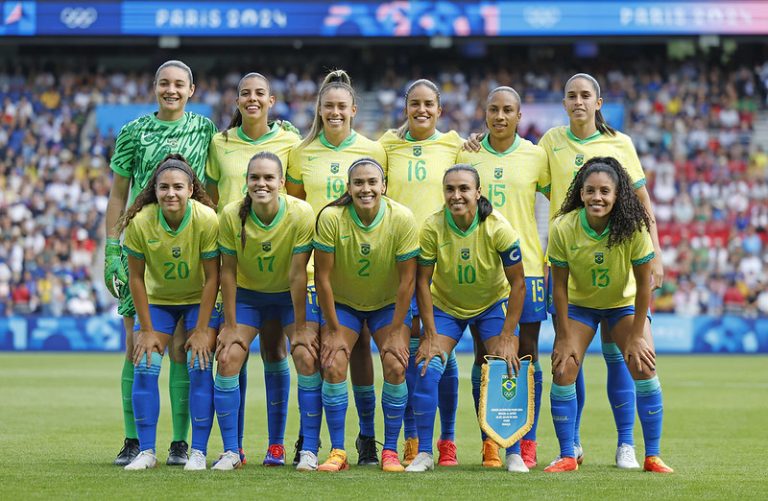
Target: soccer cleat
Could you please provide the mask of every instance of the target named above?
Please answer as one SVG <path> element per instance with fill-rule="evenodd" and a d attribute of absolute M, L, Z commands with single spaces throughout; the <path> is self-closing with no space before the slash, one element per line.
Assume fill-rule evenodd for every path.
<path fill-rule="evenodd" d="M 238 451 L 240 459 L 242 465 L 244 465 L 247 463 L 246 454 L 243 448 L 239 448 L 239 451 Z"/>
<path fill-rule="evenodd" d="M 525 464 L 523 459 L 521 455 L 513 453 L 506 456 L 506 466 L 508 472 L 525 473 L 529 473 L 529 468 Z"/>
<path fill-rule="evenodd" d="M 285 450 L 283 444 L 271 444 L 268 448 L 265 458 L 263 461 L 264 466 L 285 466 Z"/>
<path fill-rule="evenodd" d="M 521 439 L 521 456 L 526 466 L 531 469 L 537 466 L 537 442 L 533 440 Z"/>
<path fill-rule="evenodd" d="M 410 438 L 406 438 L 403 449 L 404 449 L 403 456 L 402 464 L 407 466 L 411 463 L 418 453 L 418 438 L 414 437 Z"/>
<path fill-rule="evenodd" d="M 318 458 L 312 451 L 303 450 L 299 452 L 299 460 L 296 466 L 296 471 L 314 471 L 318 469 Z"/>
<path fill-rule="evenodd" d="M 193 448 L 191 450 L 189 458 L 187 462 L 184 466 L 184 471 L 197 471 L 206 470 L 207 467 L 206 462 L 206 458 L 202 451 Z"/>
<path fill-rule="evenodd" d="M 328 458 L 324 463 L 318 466 L 318 471 L 333 472 L 337 472 L 347 470 L 349 469 L 349 465 L 346 452 L 341 449 L 332 449 Z"/>
<path fill-rule="evenodd" d="M 401 464 L 398 458 L 397 451 L 385 449 L 382 452 L 382 470 L 385 472 L 403 472 L 405 469 Z"/>
<path fill-rule="evenodd" d="M 119 466 L 126 466 L 138 455 L 140 451 L 138 439 L 125 438 L 123 447 L 115 459 L 113 464 Z"/>
<path fill-rule="evenodd" d="M 658 473 L 672 473 L 675 471 L 673 469 L 667 466 L 659 456 L 647 456 L 645 459 L 643 469 L 644 471 Z"/>
<path fill-rule="evenodd" d="M 640 466 L 636 459 L 634 446 L 624 443 L 622 443 L 617 449 L 615 458 L 617 467 L 621 469 L 638 469 Z"/>
<path fill-rule="evenodd" d="M 499 455 L 499 446 L 494 441 L 487 437 L 483 442 L 482 449 L 482 466 L 489 468 L 501 468 L 503 465 Z"/>
<path fill-rule="evenodd" d="M 157 459 L 152 449 L 148 449 L 140 452 L 129 464 L 124 467 L 125 470 L 131 471 L 135 471 L 154 468 L 157 464 Z"/>
<path fill-rule="evenodd" d="M 358 466 L 365 466 L 372 465 L 379 466 L 378 451 L 376 444 L 375 437 L 371 436 L 366 436 L 359 434 L 355 442 L 358 455 Z"/>
<path fill-rule="evenodd" d="M 438 463 L 437 461 L 438 466 L 458 466 L 458 463 L 456 455 L 456 446 L 453 440 L 438 440 L 437 447 L 439 452 Z"/>
<path fill-rule="evenodd" d="M 237 469 L 241 467 L 241 463 L 238 452 L 226 451 L 220 455 L 219 459 L 213 464 L 211 470 L 224 471 L 228 471 Z"/>
<path fill-rule="evenodd" d="M 574 443 L 574 451 L 577 463 L 580 465 L 582 464 L 584 458 L 584 454 L 582 445 Z"/>
<path fill-rule="evenodd" d="M 295 448 L 294 452 L 293 465 L 297 467 L 301 459 L 300 454 L 302 450 L 303 444 L 303 436 L 300 435 L 295 443 Z"/>
<path fill-rule="evenodd" d="M 404 468 L 406 472 L 424 472 L 434 470 L 434 462 L 432 454 L 424 452 L 419 452 L 408 467 Z"/>
<path fill-rule="evenodd" d="M 188 444 L 184 441 L 175 441 L 170 443 L 169 453 L 166 464 L 170 466 L 182 466 L 186 464 L 188 460 Z"/>
<path fill-rule="evenodd" d="M 578 463 L 576 458 L 570 457 L 558 457 L 547 467 L 544 470 L 544 472 L 552 473 L 574 471 L 578 470 Z"/>

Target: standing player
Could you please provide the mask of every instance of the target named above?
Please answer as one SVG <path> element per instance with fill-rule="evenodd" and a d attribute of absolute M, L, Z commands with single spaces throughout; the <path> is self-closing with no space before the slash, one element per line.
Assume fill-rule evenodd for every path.
<path fill-rule="evenodd" d="M 185 111 L 185 106 L 195 89 L 191 69 L 181 61 L 171 60 L 164 63 L 157 69 L 153 85 L 159 108 L 156 113 L 143 116 L 125 125 L 118 135 L 110 166 L 114 173 L 106 214 L 105 284 L 110 293 L 119 300 L 118 314 L 122 315 L 126 334 L 126 358 L 123 365 L 121 386 L 125 432 L 124 446 L 115 460 L 116 465 L 126 466 L 139 453 L 139 446 L 131 400 L 131 390 L 134 380 L 134 368 L 132 363 L 134 319 L 135 311 L 127 280 L 127 260 L 120 244 L 120 233 L 115 226 L 125 209 L 147 185 L 158 164 L 170 153 L 181 153 L 199 179 L 203 179 L 208 148 L 211 138 L 216 132 L 215 124 L 206 117 Z M 167 465 L 185 465 L 187 458 L 189 423 L 189 378 L 185 364 L 183 329 L 179 328 L 169 344 L 170 371 L 169 386 L 172 413 L 173 433 Z"/>
<path fill-rule="evenodd" d="M 643 431 L 645 450 L 644 470 L 661 473 L 673 472 L 659 457 L 663 410 L 661 388 L 655 369 L 656 361 L 647 313 L 651 295 L 651 262 L 655 256 L 649 230 L 651 226 L 650 218 L 636 194 L 631 178 L 616 159 L 609 157 L 593 157 L 577 172 L 551 230 L 548 255 L 552 266 L 553 295 L 559 324 L 552 356 L 553 383 L 551 391 L 551 406 L 554 425 L 560 445 L 560 457 L 544 471 L 557 472 L 578 470 L 578 464 L 574 447 L 574 425 L 577 409 L 575 381 L 586 350 L 601 322 L 607 325 L 606 331 L 619 346 L 636 388 L 636 404 Z"/>
<path fill-rule="evenodd" d="M 349 77 L 344 70 L 334 70 L 326 76 L 318 92 L 314 119 L 309 135 L 291 151 L 289 160 L 287 190 L 289 194 L 308 201 L 316 214 L 329 203 L 342 196 L 346 189 L 345 167 L 357 159 L 367 157 L 375 159 L 387 171 L 387 157 L 381 145 L 357 133 L 353 128 L 353 120 L 356 113 L 356 96 Z M 375 408 L 375 397 L 372 360 L 370 350 L 370 333 L 365 329 L 352 350 L 350 362 L 350 370 L 360 429 L 356 444 L 359 465 L 378 465 L 374 426 Z M 309 295 L 313 298 L 312 303 L 317 304 L 314 285 L 310 285 Z M 310 284 L 315 277 L 310 269 Z M 297 444 L 297 454 L 303 447 Z M 318 330 L 320 325 L 310 325 Z M 302 436 L 297 443 L 302 445 Z"/>
<path fill-rule="evenodd" d="M 538 339 L 541 321 L 546 319 L 546 302 L 544 280 L 544 260 L 535 217 L 536 193 L 549 185 L 547 156 L 543 149 L 520 137 L 516 132 L 521 116 L 521 102 L 518 93 L 510 87 L 496 87 L 488 94 L 486 105 L 486 123 L 488 131 L 481 143 L 480 151 L 475 153 L 461 152 L 457 162 L 470 164 L 477 169 L 485 193 L 493 208 L 501 213 L 519 233 L 525 273 L 526 293 L 520 321 L 520 356 L 531 356 L 535 369 L 535 410 L 533 427 L 521 440 L 521 454 L 527 468 L 536 467 L 536 435 L 542 392 L 542 373 L 538 358 Z M 472 391 L 476 411 L 479 404 L 481 369 L 485 354 L 481 344 L 477 343 L 475 363 L 472 368 Z M 483 466 L 502 467 L 498 453 L 498 446 L 481 431 L 483 442 Z"/>
<path fill-rule="evenodd" d="M 588 160 L 597 156 L 609 156 L 617 159 L 628 172 L 637 195 L 650 217 L 649 231 L 653 244 L 655 255 L 650 264 L 653 285 L 659 288 L 663 279 L 661 256 L 653 209 L 645 184 L 646 180 L 637 154 L 630 138 L 610 127 L 605 121 L 600 110 L 602 103 L 599 84 L 591 75 L 580 73 L 571 77 L 566 83 L 563 103 L 569 118 L 569 125 L 552 128 L 541 138 L 539 145 L 544 148 L 548 157 L 551 183 L 550 194 L 550 224 L 565 199 L 570 182 Z M 618 432 L 616 464 L 619 468 L 639 468 L 635 455 L 633 431 L 635 416 L 635 404 L 634 385 L 629 371 L 623 362 L 619 348 L 604 327 L 601 331 L 603 355 L 608 369 L 607 390 Z M 581 371 L 576 383 L 578 408 L 574 438 L 579 463 L 584 455 L 579 432 L 581 414 L 585 400 L 585 391 L 583 375 Z"/>
<path fill-rule="evenodd" d="M 247 192 L 246 173 L 249 161 L 257 152 L 266 151 L 276 154 L 282 165 L 287 164 L 289 151 L 301 138 L 295 131 L 283 129 L 286 122 L 268 122 L 269 112 L 275 101 L 268 79 L 259 73 L 252 72 L 243 76 L 238 84 L 236 104 L 237 108 L 227 129 L 215 135 L 211 141 L 206 168 L 207 188 L 220 214 L 225 206 L 235 201 L 242 201 Z M 268 316 L 259 328 L 263 334 L 260 338 L 260 354 L 264 363 L 268 424 L 270 432 L 270 443 L 264 461 L 264 465 L 283 465 L 285 454 L 283 442 L 288 408 L 288 395 L 290 387 L 290 371 L 287 359 L 285 338 L 279 319 L 272 319 Z M 238 427 L 238 442 L 241 459 L 245 463 L 243 444 L 247 380 L 247 362 L 242 364 L 239 382 L 240 400 Z M 219 317 L 219 327 L 223 321 Z"/>
<path fill-rule="evenodd" d="M 525 283 L 519 236 L 506 219 L 493 209 L 488 199 L 481 195 L 480 178 L 477 171 L 468 164 L 456 164 L 445 172 L 443 184 L 444 208 L 430 215 L 421 230 L 419 263 L 417 278 L 417 295 L 424 331 L 416 358 L 423 377 L 417 378 L 413 399 L 419 435 L 419 452 L 405 471 L 422 472 L 434 469 L 432 442 L 439 383 L 444 367 L 441 359 L 451 352 L 469 324 L 474 324 L 478 336 L 486 351 L 507 361 L 509 374 L 519 372 L 518 346 L 518 323 L 525 298 Z M 520 455 L 519 441 L 507 450 L 507 470 L 513 472 L 529 472 Z"/>
<path fill-rule="evenodd" d="M 378 141 L 384 146 L 388 159 L 388 170 L 389 196 L 412 210 L 420 228 L 430 214 L 443 205 L 442 177 L 446 168 L 454 164 L 463 142 L 454 130 L 444 134 L 437 130 L 437 122 L 442 111 L 439 90 L 431 80 L 419 79 L 409 85 L 405 94 L 405 109 L 406 121 L 399 129 L 386 132 Z M 455 441 L 455 418 L 458 402 L 458 367 L 452 351 L 448 358 L 439 390 L 439 402 L 441 425 L 441 436 L 437 446 L 440 452 L 438 464 L 444 466 L 457 466 Z M 419 341 L 418 307 L 414 296 L 412 303 L 414 319 L 411 332 L 410 347 L 411 356 L 406 377 L 408 384 L 410 401 L 418 373 L 414 360 Z M 417 429 L 411 403 L 408 404 L 404 424 L 405 443 L 404 450 L 404 463 L 409 464 L 415 456 L 418 449 Z"/>
<path fill-rule="evenodd" d="M 289 338 L 299 381 L 299 400 L 303 429 L 319 432 L 321 419 L 320 378 L 317 365 L 319 342 L 316 332 L 308 328 L 305 306 L 307 277 L 306 269 L 311 249 L 314 215 L 308 203 L 280 193 L 284 186 L 283 167 L 278 155 L 268 152 L 260 152 L 253 157 L 247 167 L 247 192 L 244 199 L 229 204 L 221 211 L 219 241 L 222 254 L 221 286 L 225 319 L 218 338 L 217 357 L 219 363 L 214 390 L 215 404 L 224 445 L 224 454 L 212 468 L 220 470 L 231 470 L 240 466 L 237 411 L 240 407 L 241 392 L 238 387 L 242 368 L 247 359 L 248 349 L 256 335 L 276 337 L 282 341 L 284 331 Z M 278 316 L 282 331 L 262 330 L 264 319 Z M 305 390 L 306 382 L 314 383 L 319 389 L 313 394 Z M 273 436 L 275 430 L 269 425 L 270 445 L 283 438 Z M 314 468 L 318 464 L 314 447 Z M 268 379 L 267 394 L 271 393 Z M 287 387 L 286 394 L 279 397 L 287 400 Z"/>
<path fill-rule="evenodd" d="M 214 305 L 218 286 L 219 254 L 217 246 L 218 224 L 213 205 L 199 180 L 181 155 L 174 154 L 167 157 L 157 168 L 155 174 L 120 221 L 118 230 L 126 229 L 124 249 L 128 255 L 130 288 L 139 322 L 135 333 L 133 357 L 135 376 L 132 391 L 134 412 L 141 452 L 126 466 L 125 470 L 141 470 L 155 467 L 157 462 L 155 454 L 156 429 L 159 412 L 158 380 L 163 354 L 179 322 L 183 320 L 189 353 L 191 384 L 190 406 L 194 420 L 192 441 L 193 455 L 202 458 L 202 467 L 184 469 L 204 469 L 207 444 L 212 424 L 213 410 L 212 352 L 215 342 L 215 333 L 208 325 Z"/>
<path fill-rule="evenodd" d="M 410 327 L 410 302 L 414 289 L 418 240 L 413 216 L 407 208 L 383 196 L 386 189 L 383 167 L 373 159 L 363 157 L 349 166 L 347 192 L 324 209 L 318 216 L 314 246 L 317 294 L 322 313 L 321 342 L 321 363 L 323 371 L 322 401 L 331 438 L 331 454 L 318 470 L 336 472 L 349 468 L 344 447 L 346 410 L 348 401 L 346 376 L 350 351 L 366 324 L 379 349 L 383 371 L 382 407 L 384 416 L 385 439 L 382 452 L 382 467 L 384 471 L 395 472 L 404 471 L 397 454 L 397 442 L 408 397 L 405 375 L 408 358 L 408 334 Z"/>

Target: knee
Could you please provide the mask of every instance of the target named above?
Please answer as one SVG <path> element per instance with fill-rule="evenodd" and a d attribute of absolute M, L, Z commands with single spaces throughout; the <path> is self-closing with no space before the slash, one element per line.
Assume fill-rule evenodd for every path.
<path fill-rule="evenodd" d="M 311 374 L 317 371 L 317 359 L 311 355 L 310 351 L 305 346 L 296 346 L 293 352 L 292 356 L 297 372 L 304 374 Z"/>
<path fill-rule="evenodd" d="M 394 384 L 402 383 L 405 379 L 406 368 L 395 356 L 390 353 L 386 353 L 382 358 L 382 363 L 384 378 L 387 382 Z"/>
<path fill-rule="evenodd" d="M 335 356 L 332 365 L 323 371 L 323 376 L 325 380 L 331 383 L 338 383 L 346 380 L 348 368 L 348 359 L 346 355 L 343 351 L 339 351 Z"/>
<path fill-rule="evenodd" d="M 568 358 L 565 363 L 563 370 L 561 374 L 557 373 L 553 375 L 553 382 L 558 385 L 563 386 L 574 384 L 578 375 L 579 371 L 579 367 L 573 358 Z"/>
<path fill-rule="evenodd" d="M 229 350 L 226 357 L 220 357 L 218 360 L 218 373 L 223 376 L 229 377 L 239 373 L 245 360 L 246 352 L 238 346 L 232 346 Z"/>

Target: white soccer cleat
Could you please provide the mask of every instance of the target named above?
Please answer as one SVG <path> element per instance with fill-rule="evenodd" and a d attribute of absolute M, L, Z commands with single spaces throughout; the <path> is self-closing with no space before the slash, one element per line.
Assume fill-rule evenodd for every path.
<path fill-rule="evenodd" d="M 624 443 L 623 443 L 616 449 L 616 467 L 622 469 L 639 469 L 640 466 L 636 459 L 634 446 Z"/>
<path fill-rule="evenodd" d="M 231 451 L 227 451 L 223 453 L 212 467 L 211 470 L 228 471 L 240 468 L 241 464 L 239 453 Z"/>
<path fill-rule="evenodd" d="M 202 451 L 195 449 L 191 449 L 189 457 L 187 462 L 184 466 L 184 471 L 199 471 L 206 470 L 207 467 L 206 462 L 206 458 Z"/>
<path fill-rule="evenodd" d="M 299 461 L 296 467 L 296 471 L 316 471 L 318 467 L 318 459 L 316 455 L 312 452 L 307 450 L 300 450 L 299 453 Z"/>
<path fill-rule="evenodd" d="M 506 466 L 508 472 L 523 473 L 528 473 L 530 470 L 525 464 L 520 454 L 513 454 L 506 455 Z"/>
<path fill-rule="evenodd" d="M 157 459 L 152 449 L 148 449 L 140 452 L 129 464 L 124 467 L 125 470 L 132 471 L 143 470 L 148 469 L 155 468 L 157 464 Z"/>
<path fill-rule="evenodd" d="M 406 472 L 424 472 L 434 470 L 434 462 L 432 454 L 424 452 L 419 452 L 408 467 L 404 468 Z"/>

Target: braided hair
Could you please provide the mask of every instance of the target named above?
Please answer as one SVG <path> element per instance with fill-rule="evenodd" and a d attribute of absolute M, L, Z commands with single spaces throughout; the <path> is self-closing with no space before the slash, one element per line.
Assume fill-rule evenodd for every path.
<path fill-rule="evenodd" d="M 560 216 L 584 207 L 584 203 L 581 199 L 581 191 L 587 178 L 593 173 L 606 173 L 612 180 L 616 188 L 616 199 L 609 217 L 609 233 L 607 245 L 608 248 L 620 245 L 631 238 L 635 232 L 643 231 L 643 227 L 649 231 L 651 222 L 649 215 L 637 196 L 633 187 L 630 177 L 619 161 L 612 157 L 594 157 L 587 162 L 577 173 L 570 186 L 564 202 L 556 216 Z"/>
<path fill-rule="evenodd" d="M 238 213 L 241 221 L 241 225 L 240 240 L 242 249 L 244 250 L 246 245 L 246 233 L 245 226 L 252 207 L 252 200 L 249 193 L 246 193 L 242 202 Z M 276 165 L 280 179 L 283 179 L 283 167 L 280 158 L 274 153 L 267 151 L 262 151 L 255 154 L 249 161 L 246 173 L 246 180 L 251 167 L 258 160 L 268 160 L 274 162 Z"/>

